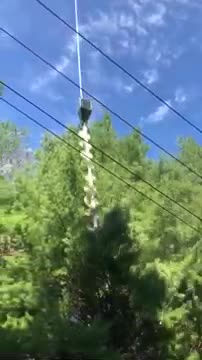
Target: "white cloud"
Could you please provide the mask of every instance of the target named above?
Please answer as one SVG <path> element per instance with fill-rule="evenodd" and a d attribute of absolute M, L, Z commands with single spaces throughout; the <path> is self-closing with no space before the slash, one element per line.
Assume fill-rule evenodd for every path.
<path fill-rule="evenodd" d="M 157 6 L 154 12 L 149 15 L 146 19 L 146 22 L 151 25 L 157 26 L 161 26 L 164 25 L 165 22 L 164 18 L 166 14 L 166 9 L 165 5 L 161 4 L 157 4 Z"/>
<path fill-rule="evenodd" d="M 99 54 L 94 51 L 90 54 L 88 68 L 83 72 L 85 85 L 88 89 L 88 85 L 93 88 L 92 94 L 96 90 L 94 89 L 99 90 L 98 89 L 106 92 L 106 89 L 110 94 L 112 91 L 120 94 L 126 93 L 128 94 L 132 93 L 135 87 L 135 85 L 126 81 L 125 78 L 112 74 L 111 73 L 110 80 L 109 82 L 109 75 L 102 66 L 101 59 L 102 59 L 99 55 Z"/>
<path fill-rule="evenodd" d="M 76 35 L 73 34 L 73 35 L 69 41 L 68 42 L 67 41 L 66 48 L 68 52 L 69 56 L 74 56 L 76 54 L 77 48 L 77 44 Z M 81 44 L 82 41 L 82 38 L 79 38 Z"/>
<path fill-rule="evenodd" d="M 123 13 L 121 13 L 119 18 L 119 22 L 120 26 L 124 28 L 133 29 L 135 25 L 135 20 L 134 16 Z"/>
<path fill-rule="evenodd" d="M 49 89 L 46 91 L 46 95 L 51 101 L 56 103 L 64 100 L 64 96 L 60 95 L 62 94 L 57 93 L 51 89 Z"/>
<path fill-rule="evenodd" d="M 128 0 L 129 5 L 132 11 L 135 15 L 135 27 L 133 43 L 134 41 L 135 43 L 137 51 L 133 53 L 134 56 L 143 56 L 149 66 L 162 65 L 165 67 L 170 67 L 172 63 L 178 60 L 183 53 L 185 49 L 179 42 L 170 44 L 170 37 L 167 31 L 170 31 L 168 25 L 171 18 L 175 19 L 180 14 L 190 14 L 186 5 L 176 8 L 176 4 L 178 0 Z M 159 27 L 164 27 L 164 33 L 159 34 Z"/>
<path fill-rule="evenodd" d="M 120 46 L 121 44 L 122 49 L 128 50 L 130 46 L 130 43 L 128 39 L 123 39 L 122 41 L 122 38 L 119 42 Z"/>
<path fill-rule="evenodd" d="M 155 62 L 153 63 L 159 62 L 162 58 L 162 53 L 163 51 L 159 44 L 158 40 L 155 38 L 153 38 L 150 43 L 147 50 L 147 55 L 150 62 Z"/>
<path fill-rule="evenodd" d="M 116 13 L 112 14 L 108 14 L 101 11 L 100 10 L 98 17 L 89 17 L 88 21 L 85 25 L 81 26 L 81 31 L 85 33 L 86 36 L 100 33 L 111 34 L 111 35 L 115 33 L 119 30 L 118 23 L 118 18 Z"/>
<path fill-rule="evenodd" d="M 90 38 L 93 43 L 99 44 L 100 48 L 109 54 L 113 56 L 116 52 L 120 54 L 121 49 L 125 51 L 123 52 L 129 51 L 134 41 L 134 34 L 138 32 L 142 34 L 146 32 L 140 25 L 138 28 L 134 13 L 129 12 L 121 10 L 113 9 L 105 14 L 103 11 L 98 11 L 97 15 L 88 17 L 88 21 L 80 26 L 80 30 L 86 37 Z"/>
<path fill-rule="evenodd" d="M 117 43 L 120 39 L 120 43 L 117 49 L 121 48 L 127 50 L 129 49 L 129 42 L 126 29 L 133 26 L 133 17 L 122 12 L 114 12 L 113 15 L 99 11 L 95 17 L 89 17 L 87 22 L 80 25 L 80 32 L 91 39 L 94 43 L 102 41 L 100 47 L 108 53 L 112 55 L 112 49 L 115 49 L 114 44 L 115 39 Z M 95 50 L 89 46 L 86 54 L 85 49 L 86 44 L 80 37 L 80 41 L 84 46 L 81 48 L 82 52 L 82 68 L 84 75 L 90 83 L 96 85 L 95 82 L 102 87 L 105 82 L 105 75 L 100 75 L 100 70 L 99 57 L 94 56 Z M 74 35 L 67 39 L 63 52 L 64 54 L 59 59 L 55 66 L 59 71 L 63 72 L 70 67 L 73 74 L 77 71 L 75 67 L 76 65 L 76 36 Z M 54 70 L 49 70 L 44 72 L 35 78 L 30 87 L 31 92 L 40 92 L 42 88 L 46 87 L 47 92 L 51 88 L 47 86 L 57 79 L 58 75 Z M 120 31 L 120 22 L 124 28 L 118 38 L 116 36 Z M 91 65 L 85 66 L 86 61 L 90 61 Z M 115 88 L 119 88 L 117 80 Z M 93 58 L 90 57 L 92 53 Z"/>
<path fill-rule="evenodd" d="M 191 7 L 196 8 L 200 10 L 202 10 L 202 5 L 201 0 L 176 0 L 176 2 L 182 5 Z"/>
<path fill-rule="evenodd" d="M 129 84 L 127 85 L 123 85 L 123 90 L 124 88 L 125 92 L 130 94 L 131 93 L 134 91 L 134 84 Z"/>
<path fill-rule="evenodd" d="M 150 66 L 162 65 L 165 67 L 170 67 L 174 61 L 177 61 L 183 54 L 186 49 L 186 48 L 181 45 L 176 45 L 172 47 L 170 47 L 168 42 L 167 44 L 164 40 L 162 44 L 156 35 L 150 42 L 147 49 L 145 49 L 147 62 L 151 65 Z"/>
<path fill-rule="evenodd" d="M 149 116 L 143 120 L 143 122 L 150 123 L 158 123 L 163 121 L 166 117 L 169 111 L 169 108 L 165 105 L 163 104 L 159 106 L 153 113 L 149 114 Z M 170 101 L 167 101 L 168 104 L 170 104 Z"/>
<path fill-rule="evenodd" d="M 176 48 L 173 48 L 171 54 L 168 44 L 161 43 L 158 27 L 165 24 L 168 2 L 178 0 L 128 0 L 132 10 L 127 7 L 111 8 L 107 13 L 97 10 L 95 14 L 87 17 L 87 22 L 80 24 L 80 32 L 96 44 L 108 54 L 115 58 L 117 54 L 120 57 L 127 54 L 133 58 L 144 56 L 145 61 L 149 69 L 142 72 L 145 83 L 149 86 L 156 83 L 159 79 L 158 68 L 160 64 L 166 66 L 170 65 L 176 53 Z M 129 94 L 133 93 L 134 87 L 129 80 L 124 79 L 115 72 L 112 75 L 110 80 L 102 58 L 94 49 L 85 44 L 84 40 L 80 39 L 82 45 L 81 50 L 83 79 L 84 87 L 88 87 L 92 88 L 92 94 L 95 91 L 106 91 L 108 94 L 112 92 Z M 63 51 L 63 55 L 56 64 L 57 69 L 63 72 L 67 69 L 71 69 L 71 73 L 70 77 L 74 77 L 77 73 L 76 64 L 76 37 L 74 33 L 66 41 Z M 55 93 L 55 89 L 51 86 L 59 75 L 55 71 L 51 70 L 43 73 L 36 77 L 31 85 L 31 91 L 38 92 L 46 86 L 46 96 L 53 101 L 62 101 L 61 96 Z M 153 113 L 148 116 L 147 121 L 152 122 L 158 122 L 166 116 L 166 110 L 162 105 Z"/>
<path fill-rule="evenodd" d="M 119 30 L 118 23 L 117 14 L 113 14 L 112 18 L 111 16 L 100 11 L 97 17 L 95 15 L 92 19 L 92 17 L 89 17 L 87 22 L 85 24 L 81 24 L 80 27 L 80 31 L 85 37 L 90 39 L 94 44 L 98 43 L 101 49 L 108 53 L 108 54 L 112 54 L 112 46 L 113 48 L 112 40 Z M 82 42 L 82 39 L 80 39 L 80 42 Z M 85 44 L 85 40 L 83 43 Z M 101 46 L 100 46 L 100 42 L 101 42 Z"/>
<path fill-rule="evenodd" d="M 45 72 L 45 74 L 41 75 L 40 75 L 33 80 L 30 86 L 30 90 L 33 92 L 39 92 L 46 86 L 51 82 L 57 78 L 59 74 L 54 70 L 53 69 Z M 67 56 L 63 55 L 64 56 L 61 56 L 58 62 L 54 65 L 58 71 L 63 72 L 65 71 L 68 66 L 69 66 L 70 62 L 69 58 Z"/>
<path fill-rule="evenodd" d="M 178 104 L 182 104 L 186 102 L 187 100 L 187 96 L 184 90 L 185 89 L 179 88 L 178 88 L 175 93 L 175 102 Z"/>
<path fill-rule="evenodd" d="M 139 0 L 137 4 L 137 0 L 128 0 L 129 5 L 137 17 L 138 23 L 142 24 L 144 23 L 148 25 L 156 26 L 158 27 L 164 25 L 165 21 L 165 16 L 167 12 L 167 9 L 165 3 L 163 3 L 163 0 L 160 2 L 155 1 L 151 0 Z M 153 6 L 155 8 L 152 10 Z"/>
<path fill-rule="evenodd" d="M 147 85 L 151 85 L 157 82 L 159 78 L 158 69 L 159 65 L 168 66 L 176 60 L 179 52 L 176 52 L 176 47 L 172 46 L 172 51 L 164 36 L 160 37 L 158 27 L 165 24 L 166 17 L 169 1 L 174 2 L 179 0 L 129 0 L 125 2 L 131 6 L 122 6 L 125 0 L 121 0 L 120 7 L 111 6 L 107 13 L 98 9 L 95 13 L 90 12 L 90 16 L 87 14 L 87 21 L 80 25 L 80 32 L 82 33 L 105 52 L 115 58 L 128 55 L 132 60 L 143 57 L 147 65 L 150 70 L 144 71 L 144 80 Z M 84 83 L 86 87 L 85 80 L 89 85 L 100 89 L 113 88 L 108 84 L 114 81 L 113 90 L 121 92 L 132 93 L 133 89 L 130 82 L 124 81 L 116 75 L 109 82 L 109 76 L 106 72 L 104 62 L 98 63 L 98 58 L 92 59 L 90 57 L 94 50 L 81 39 L 80 40 L 82 44 L 81 50 L 82 60 L 82 68 L 84 76 Z M 67 68 L 71 70 L 71 77 L 74 77 L 76 73 L 76 39 L 75 35 L 71 35 L 67 40 L 63 52 L 63 57 L 60 57 L 56 66 L 59 70 L 64 72 Z M 46 86 L 47 90 L 51 89 L 47 85 L 54 82 L 58 74 L 52 70 L 47 71 L 36 77 L 31 85 L 31 90 L 37 92 Z"/>
<path fill-rule="evenodd" d="M 158 73 L 156 69 L 149 69 L 151 70 L 146 70 L 144 73 L 144 81 L 145 81 L 147 85 L 151 85 L 157 82 L 159 78 L 159 77 Z"/>
<path fill-rule="evenodd" d="M 133 0 L 129 0 L 128 2 L 130 6 L 137 16 L 140 15 L 141 11 L 141 5 L 137 3 L 137 2 Z"/>
<path fill-rule="evenodd" d="M 141 35 L 145 36 L 148 35 L 148 31 L 144 28 L 142 24 L 136 23 L 136 28 L 137 34 L 141 36 Z"/>
<path fill-rule="evenodd" d="M 68 66 L 70 62 L 69 58 L 66 56 L 62 56 L 60 60 L 55 66 L 59 72 L 60 71 L 63 72 Z"/>

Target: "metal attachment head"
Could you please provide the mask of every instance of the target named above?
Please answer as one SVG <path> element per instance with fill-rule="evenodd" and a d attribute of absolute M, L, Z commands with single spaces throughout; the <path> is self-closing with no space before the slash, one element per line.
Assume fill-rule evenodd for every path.
<path fill-rule="evenodd" d="M 80 98 L 79 103 L 79 115 L 82 126 L 84 123 L 87 124 L 92 112 L 92 104 L 91 100 L 82 98 Z"/>

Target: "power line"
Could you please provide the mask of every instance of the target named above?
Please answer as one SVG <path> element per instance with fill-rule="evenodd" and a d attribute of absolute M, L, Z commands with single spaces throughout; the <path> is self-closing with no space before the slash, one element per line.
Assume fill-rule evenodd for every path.
<path fill-rule="evenodd" d="M 126 185 L 130 188 L 134 190 L 141 195 L 152 202 L 157 206 L 168 213 L 187 226 L 198 233 L 201 234 L 199 230 L 195 227 L 191 225 L 184 220 L 180 217 L 172 212 L 168 209 L 141 191 L 137 189 L 137 188 L 126 181 L 126 180 L 119 176 L 115 173 L 98 162 L 96 160 L 89 158 L 86 156 L 88 159 L 99 167 L 103 169 L 111 175 L 113 176 Z M 58 135 L 44 125 L 39 122 L 29 115 L 7 100 L 3 98 L 0 99 L 18 112 L 24 116 L 29 119 L 37 125 L 61 141 L 66 145 L 71 148 L 78 153 L 81 154 L 82 151 L 78 149 L 73 145 L 68 142 L 63 138 Z"/>
<path fill-rule="evenodd" d="M 167 102 L 159 95 L 157 94 L 126 69 L 106 53 L 80 32 L 76 30 L 73 26 L 66 21 L 57 14 L 49 7 L 39 0 L 35 1 L 40 5 L 60 21 L 71 30 L 78 35 L 89 44 L 94 48 L 101 54 L 109 61 L 123 72 L 139 85 L 141 87 L 163 104 L 184 121 L 191 126 L 200 133 L 202 134 L 202 130 L 198 126 L 193 123 L 186 117 L 177 110 L 171 105 Z"/>
<path fill-rule="evenodd" d="M 166 154 L 183 166 L 192 173 L 198 177 L 202 180 L 202 176 L 196 171 L 186 164 L 181 160 L 176 157 L 171 153 L 152 139 L 130 123 L 125 119 L 105 104 L 100 100 L 83 88 L 81 88 L 84 93 L 86 94 L 99 104 L 109 112 L 116 117 L 121 121 L 134 130 L 139 134 L 145 139 L 154 145 Z M 2 31 L 10 37 L 29 52 L 31 53 L 37 58 L 52 69 L 54 70 L 69 82 L 79 89 L 80 89 L 80 87 L 78 83 L 77 83 L 66 75 L 61 71 L 59 70 L 53 65 L 37 53 L 6 30 L 2 28 L 0 28 L 1 32 Z"/>
<path fill-rule="evenodd" d="M 155 186 L 136 173 L 131 170 L 126 166 L 121 163 L 113 157 L 95 145 L 91 142 L 89 144 L 95 149 L 110 160 L 138 179 L 145 183 L 148 186 L 166 198 L 173 203 L 193 216 L 198 220 L 202 222 L 202 218 L 188 209 L 183 205 L 175 200 L 167 194 L 160 190 Z M 86 140 L 81 137 L 78 133 L 67 126 L 53 116 L 43 109 L 24 96 L 14 89 L 8 85 L 4 83 L 4 86 L 18 96 L 31 105 L 50 118 L 58 124 L 70 132 L 81 140 L 85 142 L 87 142 Z"/>

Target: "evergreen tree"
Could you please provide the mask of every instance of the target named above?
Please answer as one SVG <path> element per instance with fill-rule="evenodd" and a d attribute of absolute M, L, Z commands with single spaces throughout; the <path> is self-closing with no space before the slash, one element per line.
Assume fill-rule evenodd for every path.
<path fill-rule="evenodd" d="M 162 360 L 199 360 L 202 355 L 202 282 L 200 222 L 150 188 L 141 181 L 140 177 L 145 178 L 198 215 L 202 216 L 200 197 L 202 190 L 201 182 L 173 160 L 163 157 L 156 161 L 147 157 L 148 148 L 136 131 L 120 139 L 113 129 L 110 118 L 107 114 L 102 121 L 94 123 L 91 128 L 92 142 L 135 172 L 138 176 L 132 176 L 98 152 L 94 151 L 95 159 L 146 194 L 197 228 L 199 233 L 195 232 L 148 200 L 123 184 L 99 167 L 95 166 L 99 204 L 100 226 L 96 232 L 88 231 L 83 202 L 84 194 L 84 176 L 85 166 L 79 154 L 56 139 L 46 136 L 41 147 L 36 153 L 35 160 L 31 167 L 23 167 L 11 177 L 0 177 L 0 237 L 1 241 L 0 268 L 0 352 L 2 356 L 13 352 L 12 358 L 22 360 L 28 356 L 36 359 L 61 360 L 65 359 L 102 360 Z M 191 139 L 180 139 L 179 157 L 197 171 L 201 171 L 200 153 L 202 148 Z M 0 147 L 1 160 L 7 154 L 12 157 L 15 149 L 23 145 L 12 135 L 18 131 L 11 122 L 1 126 Z M 67 131 L 62 138 L 79 148 L 78 139 Z"/>

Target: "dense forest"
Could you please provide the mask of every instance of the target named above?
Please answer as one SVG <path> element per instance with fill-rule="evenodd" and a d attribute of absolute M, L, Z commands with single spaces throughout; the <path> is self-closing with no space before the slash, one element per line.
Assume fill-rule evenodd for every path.
<path fill-rule="evenodd" d="M 106 114 L 102 121 L 93 122 L 91 128 L 92 142 L 129 168 L 134 174 L 128 172 L 97 151 L 92 152 L 97 161 L 177 216 L 173 216 L 99 167 L 95 165 L 97 192 L 99 204 L 100 227 L 94 232 L 88 230 L 84 214 L 84 164 L 80 155 L 56 138 L 46 135 L 31 161 L 21 160 L 26 143 L 26 133 L 11 122 L 0 122 L 0 324 L 0 353 L 3 360 L 9 353 L 12 359 L 61 360 L 202 360 L 202 273 L 201 242 L 202 222 L 145 184 L 142 177 L 202 219 L 202 180 L 173 159 L 160 155 L 158 162 L 147 155 L 149 148 L 136 131 L 120 138 L 113 128 L 110 117 Z M 178 139 L 178 158 L 202 175 L 202 148 L 192 138 Z M 61 136 L 79 149 L 79 140 L 68 131 Z"/>

